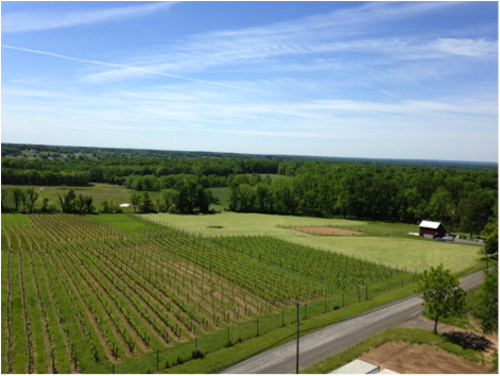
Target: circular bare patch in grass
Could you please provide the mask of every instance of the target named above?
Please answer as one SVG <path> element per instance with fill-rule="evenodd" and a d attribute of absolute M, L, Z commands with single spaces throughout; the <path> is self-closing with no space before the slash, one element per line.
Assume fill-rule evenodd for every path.
<path fill-rule="evenodd" d="M 322 226 L 304 226 L 302 227 L 288 227 L 288 229 L 296 230 L 313 234 L 318 235 L 362 235 L 362 232 L 342 229 L 332 227 Z"/>

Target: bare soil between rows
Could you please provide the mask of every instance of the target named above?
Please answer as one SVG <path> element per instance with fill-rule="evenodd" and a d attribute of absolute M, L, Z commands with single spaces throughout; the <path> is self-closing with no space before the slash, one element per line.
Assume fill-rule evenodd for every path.
<path fill-rule="evenodd" d="M 341 229 L 332 227 L 322 226 L 307 226 L 297 227 L 287 227 L 288 229 L 300 231 L 312 234 L 319 235 L 363 235 L 363 232 Z"/>

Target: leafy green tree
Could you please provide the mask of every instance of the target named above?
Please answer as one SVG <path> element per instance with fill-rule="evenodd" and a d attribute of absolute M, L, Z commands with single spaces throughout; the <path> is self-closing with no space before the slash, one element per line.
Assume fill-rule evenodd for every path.
<path fill-rule="evenodd" d="M 1 211 L 4 212 L 8 209 L 6 208 L 5 204 L 6 198 L 7 198 L 9 193 L 10 193 L 10 189 L 8 188 L 1 188 Z"/>
<path fill-rule="evenodd" d="M 485 251 L 487 255 L 493 255 L 498 254 L 498 234 L 493 234 L 495 235 L 491 235 L 486 239 L 485 246 Z"/>
<path fill-rule="evenodd" d="M 12 192 L 14 200 L 15 209 L 16 213 L 19 209 L 20 203 L 21 205 L 24 201 L 25 197 L 25 191 L 20 188 L 16 187 L 17 188 L 13 188 Z"/>
<path fill-rule="evenodd" d="M 75 205 L 76 195 L 73 190 L 70 190 L 66 195 L 62 196 L 58 195 L 59 204 L 61 208 L 61 210 L 65 213 L 73 213 L 75 209 Z"/>
<path fill-rule="evenodd" d="M 442 187 L 438 187 L 436 191 L 431 197 L 427 210 L 429 217 L 436 221 L 440 221 L 449 227 L 453 222 L 454 216 L 456 209 L 453 200 L 452 196 L 446 188 Z"/>
<path fill-rule="evenodd" d="M 76 198 L 75 197 L 74 204 L 74 210 L 78 213 L 82 214 L 84 211 L 85 202 L 83 196 L 80 192 Z"/>
<path fill-rule="evenodd" d="M 179 193 L 177 206 L 178 210 L 182 213 L 192 214 L 197 205 L 198 197 L 198 186 L 195 179 L 190 178 L 186 178 L 175 185 L 174 189 L 178 190 Z"/>
<path fill-rule="evenodd" d="M 485 280 L 482 286 L 482 291 L 481 300 L 479 306 L 474 312 L 481 322 L 481 327 L 484 333 L 489 333 L 498 332 L 498 269 L 485 271 Z"/>
<path fill-rule="evenodd" d="M 209 189 L 205 189 L 200 184 L 197 188 L 198 193 L 197 208 L 198 206 L 200 212 L 205 214 L 209 212 L 210 206 L 213 202 L 214 204 L 214 199 L 212 193 Z"/>
<path fill-rule="evenodd" d="M 240 184 L 239 189 L 240 206 L 238 211 L 243 212 L 250 212 L 254 211 L 255 201 L 255 196 L 254 189 L 251 185 L 244 183 L 245 184 Z"/>
<path fill-rule="evenodd" d="M 231 184 L 230 189 L 230 193 L 228 201 L 229 206 L 229 210 L 238 212 L 240 207 L 240 186 L 237 184 Z"/>
<path fill-rule="evenodd" d="M 27 189 L 26 193 L 28 200 L 29 207 L 29 211 L 30 215 L 33 211 L 33 208 L 35 203 L 39 196 L 38 192 L 35 191 L 34 188 L 31 187 Z"/>
<path fill-rule="evenodd" d="M 161 195 L 163 200 L 164 208 L 166 212 L 171 212 L 176 205 L 178 201 L 179 193 L 178 191 L 172 188 L 168 189 L 165 189 L 161 191 Z"/>
<path fill-rule="evenodd" d="M 445 318 L 454 315 L 460 315 L 464 312 L 466 304 L 466 292 L 459 286 L 459 282 L 457 278 L 451 274 L 450 270 L 444 268 L 442 264 L 436 268 L 432 267 L 428 270 L 424 271 L 418 278 L 418 287 L 417 292 L 421 293 L 425 309 L 435 322 L 434 331 L 437 335 L 437 326 L 439 318 Z"/>
<path fill-rule="evenodd" d="M 475 234 L 479 234 L 484 228 L 487 223 L 490 216 L 491 210 L 494 200 L 494 196 L 488 192 L 480 191 L 474 191 L 469 193 L 467 197 L 461 200 L 459 204 L 458 209 L 461 220 L 460 224 L 462 231 L 470 233 L 471 237 Z"/>
<path fill-rule="evenodd" d="M 92 206 L 93 200 L 92 196 L 84 196 L 84 207 L 85 213 L 90 214 L 93 212 L 94 208 L 93 204 Z"/>
<path fill-rule="evenodd" d="M 154 206 L 154 204 L 148 193 L 149 192 L 144 192 L 142 196 L 141 201 L 139 205 L 139 210 L 143 213 L 148 213 L 153 212 L 155 211 Z"/>
<path fill-rule="evenodd" d="M 136 212 L 136 210 L 138 207 L 141 201 L 141 195 L 138 193 L 132 193 L 130 196 L 130 201 L 134 208 L 134 212 Z"/>
<path fill-rule="evenodd" d="M 269 185 L 271 183 L 266 183 L 262 182 L 257 184 L 255 188 L 256 205 L 257 210 L 262 213 L 266 213 L 270 212 L 272 199 L 271 192 Z M 271 181 L 269 177 L 269 179 L 264 179 L 264 181 L 268 180 Z"/>

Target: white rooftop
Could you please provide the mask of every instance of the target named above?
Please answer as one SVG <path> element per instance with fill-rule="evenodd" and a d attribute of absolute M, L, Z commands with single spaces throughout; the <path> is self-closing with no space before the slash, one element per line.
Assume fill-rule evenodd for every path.
<path fill-rule="evenodd" d="M 441 224 L 442 223 L 437 222 L 427 221 L 423 220 L 420 224 L 419 227 L 421 227 L 433 229 L 438 229 Z"/>
<path fill-rule="evenodd" d="M 130 207 L 130 204 L 128 203 L 123 203 L 118 206 L 122 207 Z"/>
<path fill-rule="evenodd" d="M 379 367 L 373 364 L 357 359 L 329 373 L 331 374 L 369 374 L 378 373 Z"/>
<path fill-rule="evenodd" d="M 379 374 L 397 374 L 397 372 L 392 371 L 388 369 L 385 369 L 381 371 L 380 370 Z"/>

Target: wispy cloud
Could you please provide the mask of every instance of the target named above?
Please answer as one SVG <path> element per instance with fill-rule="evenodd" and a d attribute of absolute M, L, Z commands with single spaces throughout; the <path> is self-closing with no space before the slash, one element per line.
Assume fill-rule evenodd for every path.
<path fill-rule="evenodd" d="M 498 46 L 497 41 L 480 38 L 443 38 L 437 35 L 400 36 L 386 35 L 378 31 L 384 29 L 383 22 L 398 21 L 418 14 L 458 5 L 450 2 L 427 3 L 372 3 L 294 21 L 237 30 L 209 32 L 190 36 L 164 45 L 155 45 L 153 50 L 144 49 L 140 55 L 129 58 L 125 63 L 155 71 L 182 74 L 205 72 L 216 73 L 233 67 L 241 71 L 255 72 L 270 71 L 290 72 L 295 71 L 332 71 L 332 60 L 337 65 L 333 68 L 338 72 L 351 71 L 354 64 L 361 63 L 367 66 L 394 66 L 394 61 L 411 61 L 424 60 L 443 61 L 451 57 L 458 58 L 466 57 L 479 59 L 496 58 Z M 140 77 L 137 70 L 111 68 L 86 74 L 85 79 L 91 82 L 117 81 Z M 413 79 L 418 81 L 418 77 L 413 73 Z"/>
<path fill-rule="evenodd" d="M 2 33 L 17 33 L 37 31 L 70 27 L 89 24 L 106 21 L 110 21 L 139 16 L 170 8 L 176 2 L 154 2 L 141 5 L 121 7 L 117 7 L 106 9 L 102 9 L 83 12 L 39 12 L 25 11 L 2 14 Z"/>
<path fill-rule="evenodd" d="M 60 59 L 72 61 L 87 64 L 116 68 L 123 70 L 141 74 L 155 75 L 193 82 L 211 85 L 234 90 L 255 92 L 265 94 L 273 94 L 273 93 L 264 91 L 247 86 L 237 86 L 229 84 L 212 81 L 197 79 L 179 75 L 164 72 L 146 67 L 135 66 L 122 64 L 113 63 L 94 60 L 82 59 L 50 52 L 30 49 L 6 45 L 1 45 L 2 48 L 13 50 L 48 56 Z M 301 98 L 291 94 L 280 94 L 278 95 L 290 97 Z"/>

